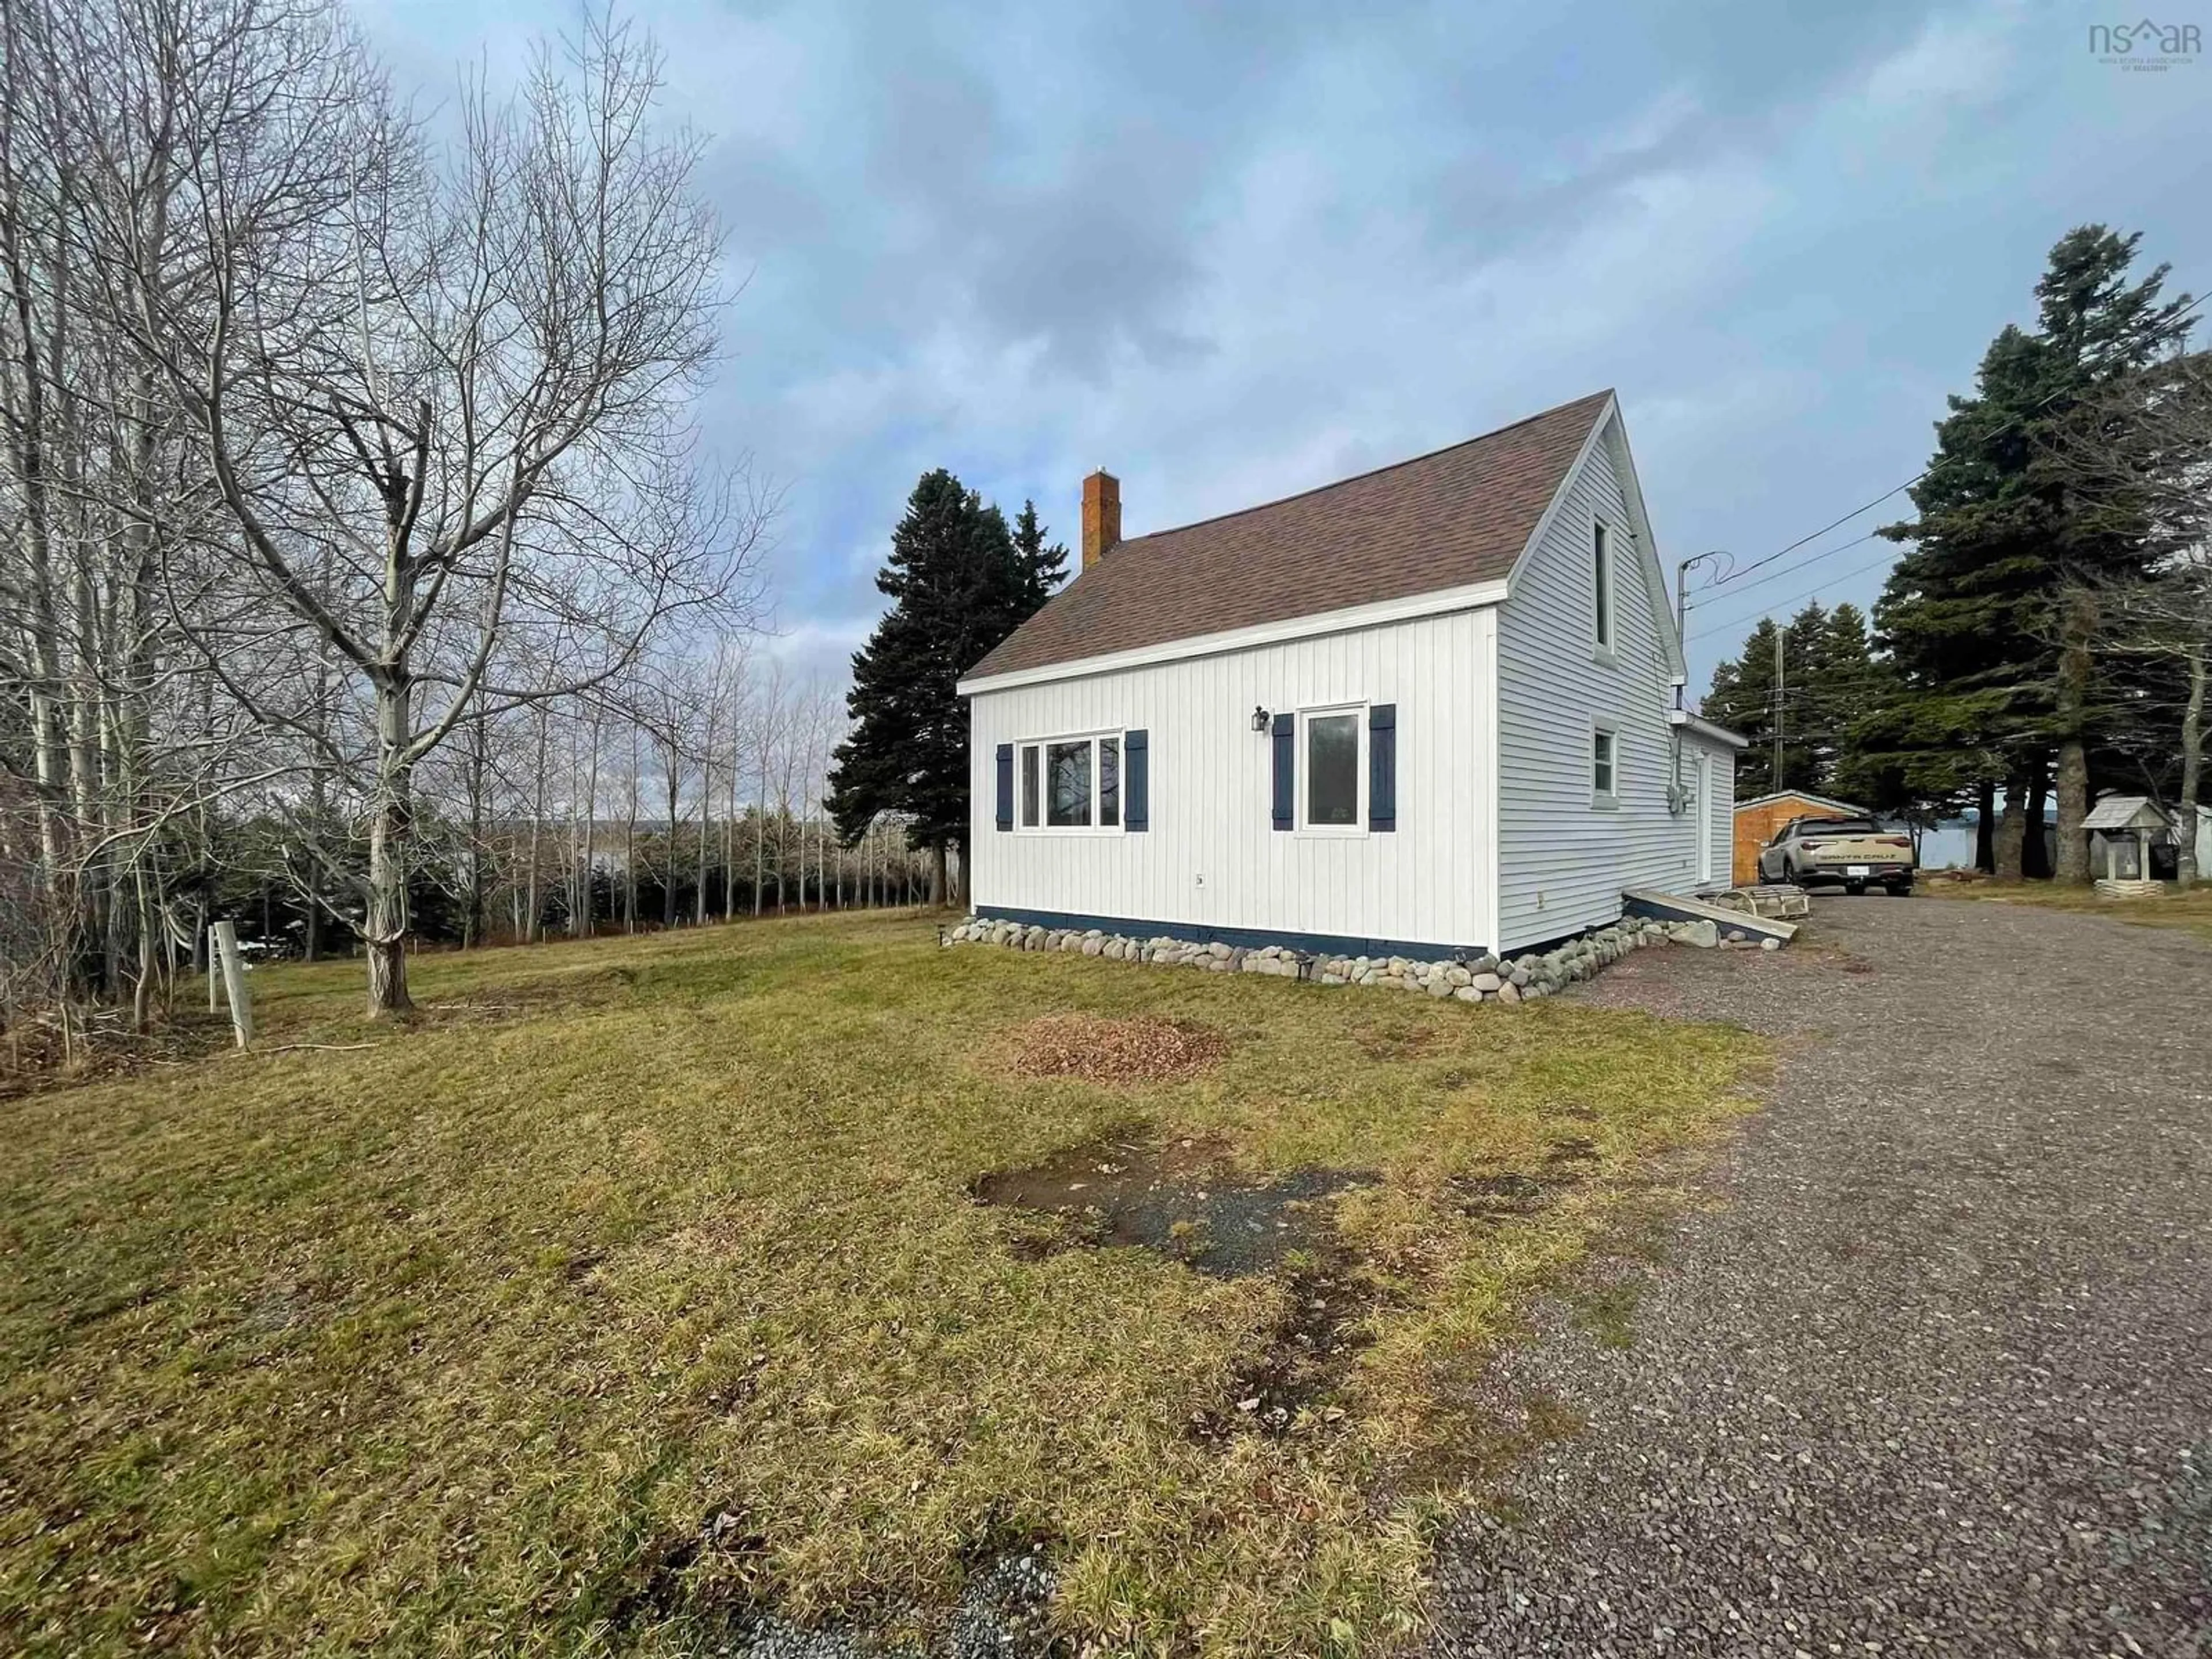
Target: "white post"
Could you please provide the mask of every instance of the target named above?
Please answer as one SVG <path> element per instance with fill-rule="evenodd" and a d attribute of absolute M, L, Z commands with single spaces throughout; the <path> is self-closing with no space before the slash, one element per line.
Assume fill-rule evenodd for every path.
<path fill-rule="evenodd" d="M 215 942 L 219 952 L 224 986 L 228 999 L 237 1047 L 242 1049 L 249 1046 L 253 1032 L 251 1001 L 233 923 L 227 920 L 214 924 Z"/>
<path fill-rule="evenodd" d="M 207 932 L 208 1012 L 212 1014 L 220 1010 L 218 985 L 219 966 L 219 952 L 216 940 L 216 923 L 210 922 Z"/>

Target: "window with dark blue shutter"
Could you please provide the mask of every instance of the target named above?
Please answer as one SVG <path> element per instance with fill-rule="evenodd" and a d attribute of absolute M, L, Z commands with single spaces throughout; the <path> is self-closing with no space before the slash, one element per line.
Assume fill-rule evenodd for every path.
<path fill-rule="evenodd" d="M 1288 712 L 1274 715 L 1272 731 L 1273 786 L 1272 798 L 1273 829 L 1286 832 L 1294 827 L 1296 715 Z"/>
<path fill-rule="evenodd" d="M 1010 832 L 1013 827 L 1013 781 L 1014 751 L 1012 744 L 1001 744 L 997 746 L 995 755 L 996 830 Z"/>
<path fill-rule="evenodd" d="M 1122 750 L 1123 828 L 1131 833 L 1148 830 L 1149 782 L 1148 734 L 1143 730 L 1132 730 L 1124 733 Z"/>
<path fill-rule="evenodd" d="M 1374 831 L 1395 831 L 1395 704 L 1371 705 L 1369 714 L 1369 789 L 1370 829 Z"/>

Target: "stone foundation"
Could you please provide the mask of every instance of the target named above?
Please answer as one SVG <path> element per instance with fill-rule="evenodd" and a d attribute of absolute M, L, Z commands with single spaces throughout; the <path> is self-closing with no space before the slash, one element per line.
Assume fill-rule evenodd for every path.
<path fill-rule="evenodd" d="M 945 943 L 992 945 L 1012 949 L 1073 951 L 1108 959 L 1190 967 L 1206 971 L 1259 973 L 1334 985 L 1368 986 L 1427 994 L 1434 998 L 1515 1005 L 1548 995 L 1594 975 L 1633 950 L 1673 942 L 1715 944 L 1713 924 L 1671 922 L 1630 917 L 1541 952 L 1437 959 L 1316 954 L 1279 945 L 1248 948 L 1162 935 L 1148 939 L 975 917 L 950 930 Z"/>

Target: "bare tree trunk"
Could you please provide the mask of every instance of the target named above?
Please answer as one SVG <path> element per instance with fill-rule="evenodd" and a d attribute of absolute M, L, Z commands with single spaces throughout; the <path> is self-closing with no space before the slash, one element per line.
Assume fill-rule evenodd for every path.
<path fill-rule="evenodd" d="M 769 763 L 767 747 L 764 741 L 760 758 L 759 773 L 759 787 L 755 804 L 756 827 L 752 913 L 757 919 L 762 915 L 765 874 L 765 833 Z"/>
<path fill-rule="evenodd" d="M 667 830 L 665 868 L 662 921 L 665 927 L 672 929 L 677 921 L 676 890 L 678 878 L 677 839 L 679 823 L 679 803 L 680 775 L 672 747 L 668 755 L 665 782 Z"/>
<path fill-rule="evenodd" d="M 2022 879 L 2026 829 L 2025 804 L 2027 774 L 2017 763 L 2005 778 L 2004 801 L 1996 827 L 1995 844 L 1995 874 L 2001 879 L 2015 882 Z"/>
<path fill-rule="evenodd" d="M 577 937 L 591 938 L 595 931 L 595 902 L 594 865 L 598 774 L 602 736 L 600 713 L 595 708 L 589 725 L 590 751 L 587 759 L 580 861 L 579 875 L 580 900 L 570 918 L 572 931 Z"/>
<path fill-rule="evenodd" d="M 404 939 L 409 922 L 407 845 L 411 829 L 410 769 L 404 759 L 410 736 L 407 686 L 402 682 L 379 685 L 380 757 L 377 792 L 372 805 L 367 915 L 364 937 L 368 968 L 368 1011 L 372 1018 L 401 1017 L 414 1010 L 407 984 Z"/>
<path fill-rule="evenodd" d="M 724 889 L 721 920 L 726 922 L 734 919 L 735 830 L 737 813 L 739 762 L 738 745 L 738 727 L 733 718 L 730 763 L 727 777 L 721 860 Z"/>
<path fill-rule="evenodd" d="M 2179 815 L 2180 820 L 2177 865 L 2177 884 L 2185 890 L 2194 885 L 2199 876 L 2196 851 L 2200 821 L 2199 806 L 2203 767 L 2203 723 L 2207 696 L 2208 652 L 2203 643 L 2192 643 L 2185 651 L 2189 684 L 2181 730 L 2182 767 Z"/>
<path fill-rule="evenodd" d="M 2089 878 L 2088 847 L 2083 824 L 2090 808 L 2087 742 L 2090 684 L 2093 668 L 2092 642 L 2098 623 L 2097 595 L 2084 585 L 2069 590 L 2063 602 L 2055 712 L 2059 736 L 2057 766 L 2057 842 L 2053 877 L 2062 884 L 2085 884 Z"/>
<path fill-rule="evenodd" d="M 696 869 L 696 892 L 695 897 L 694 915 L 695 926 L 704 926 L 708 917 L 708 887 L 709 866 L 708 851 L 711 839 L 711 788 L 710 763 L 702 752 Z"/>
<path fill-rule="evenodd" d="M 2050 840 L 2046 830 L 2051 790 L 2050 771 L 2046 757 L 2039 752 L 2031 759 L 2021 864 L 2024 879 L 2048 879 L 2052 875 Z"/>
<path fill-rule="evenodd" d="M 534 711 L 537 728 L 534 774 L 525 886 L 526 910 L 524 931 L 525 943 L 538 943 L 544 899 L 539 890 L 541 831 L 546 811 L 546 781 L 550 706 L 541 702 Z"/>
<path fill-rule="evenodd" d="M 487 896 L 484 878 L 484 777 L 487 763 L 487 735 L 483 718 L 480 714 L 470 722 L 465 773 L 469 822 L 468 874 L 464 913 L 464 949 L 482 944 L 486 918 Z"/>

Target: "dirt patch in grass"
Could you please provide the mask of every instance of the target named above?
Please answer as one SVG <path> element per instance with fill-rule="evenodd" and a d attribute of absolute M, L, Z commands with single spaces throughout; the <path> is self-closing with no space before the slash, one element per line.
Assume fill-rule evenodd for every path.
<path fill-rule="evenodd" d="M 1192 1076 L 1227 1054 L 1227 1042 L 1218 1032 L 1194 1023 L 1146 1017 L 1114 1018 L 1083 1014 L 1053 1014 L 1029 1022 L 1008 1034 L 1006 1045 L 1012 1068 L 1027 1077 L 1073 1077 L 1107 1084 L 1143 1084 L 1179 1080 Z"/>
<path fill-rule="evenodd" d="M 1192 1427 L 1196 1438 L 1218 1443 L 1243 1431 L 1274 1435 L 1311 1429 L 1344 1419 L 1345 1408 L 1333 1403 L 1358 1353 L 1369 1345 L 1368 1314 L 1378 1299 L 1376 1284 L 1351 1251 L 1331 1247 L 1291 1273 L 1285 1287 L 1284 1311 L 1268 1331 L 1255 1356 L 1233 1375 L 1224 1406 L 1194 1414 Z"/>
<path fill-rule="evenodd" d="M 1373 1178 L 1367 1172 L 1309 1168 L 1264 1181 L 1239 1176 L 1228 1164 L 1221 1142 L 1195 1136 L 1155 1141 L 1132 1131 L 1073 1146 L 1032 1167 L 987 1174 L 970 1187 L 976 1201 L 1052 1218 L 1058 1237 L 1018 1240 L 1016 1249 L 1033 1258 L 1054 1248 L 1131 1246 L 1150 1249 L 1206 1275 L 1224 1279 L 1271 1274 L 1283 1284 L 1282 1312 L 1264 1334 L 1252 1358 L 1235 1370 L 1221 1404 L 1194 1413 L 1191 1429 L 1198 1438 L 1217 1442 L 1244 1431 L 1283 1433 L 1317 1410 L 1334 1421 L 1345 1414 L 1326 1405 L 1365 1340 L 1360 1332 L 1376 1295 L 1375 1280 L 1335 1233 L 1333 1200 Z"/>
<path fill-rule="evenodd" d="M 1295 1255 L 1312 1255 L 1334 1247 L 1328 1200 L 1369 1178 L 1354 1170 L 1307 1169 L 1262 1182 L 1240 1176 L 1228 1165 L 1224 1145 L 1210 1138 L 1185 1137 L 1155 1142 L 1139 1132 L 1126 1132 L 1069 1147 L 1030 1167 L 987 1173 L 970 1185 L 971 1196 L 986 1206 L 1014 1207 L 1054 1218 L 1060 1244 L 1093 1247 L 1133 1246 L 1152 1249 L 1215 1278 L 1234 1278 L 1273 1271 Z"/>
<path fill-rule="evenodd" d="M 1352 1041 L 1362 1054 L 1370 1060 L 1386 1062 L 1417 1058 L 1436 1051 L 1443 1036 L 1432 1022 L 1382 1019 L 1365 1024 L 1354 1033 Z"/>
<path fill-rule="evenodd" d="M 1571 1136 L 1553 1143 L 1533 1174 L 1516 1170 L 1455 1176 L 1445 1183 L 1453 1210 L 1469 1219 L 1496 1221 L 1524 1218 L 1538 1214 L 1580 1182 L 1601 1158 L 1595 1146 L 1586 1138 Z"/>

